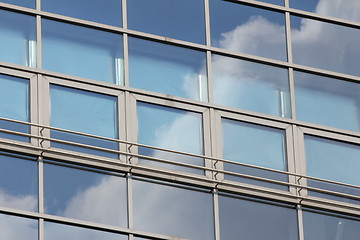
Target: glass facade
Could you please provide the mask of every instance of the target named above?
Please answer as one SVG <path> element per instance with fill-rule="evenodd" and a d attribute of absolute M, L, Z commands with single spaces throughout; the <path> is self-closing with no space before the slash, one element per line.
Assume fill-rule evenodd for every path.
<path fill-rule="evenodd" d="M 354 240 L 359 238 L 360 210 L 360 76 L 358 65 L 359 51 L 360 2 L 356 0 L 126 0 L 63 0 L 0 1 L 0 240 L 20 239 L 41 240 L 73 239 L 160 240 L 180 239 L 203 240 L 265 239 L 294 240 Z"/>

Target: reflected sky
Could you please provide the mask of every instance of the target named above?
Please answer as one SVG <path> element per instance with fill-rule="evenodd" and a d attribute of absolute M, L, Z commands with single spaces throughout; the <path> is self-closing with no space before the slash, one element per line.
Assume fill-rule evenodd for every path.
<path fill-rule="evenodd" d="M 17 5 L 30 8 L 35 8 L 35 0 L 2 0 L 1 2 Z"/>
<path fill-rule="evenodd" d="M 201 191 L 194 191 L 181 188 L 135 180 L 133 182 L 134 226 L 136 229 L 189 239 L 196 240 L 210 240 L 214 239 L 213 206 L 212 194 Z"/>
<path fill-rule="evenodd" d="M 2 152 L 0 155 L 0 205 L 5 207 L 16 208 L 29 211 L 37 211 L 38 195 L 38 185 L 37 164 L 34 158 Z"/>
<path fill-rule="evenodd" d="M 14 216 L 2 214 L 0 214 L 0 222 L 1 230 L 0 239 L 3 240 L 24 240 L 22 239 L 31 240 L 37 240 L 38 238 L 38 221 L 36 220 Z"/>
<path fill-rule="evenodd" d="M 171 95 L 203 101 L 207 101 L 207 80 L 205 67 L 205 53 L 185 48 L 183 48 L 135 38 L 129 38 L 129 70 L 130 86 L 143 89 Z"/>
<path fill-rule="evenodd" d="M 210 0 L 210 15 L 211 41 L 212 45 L 218 47 L 233 51 L 286 61 L 285 32 L 284 22 L 285 18 L 283 14 L 231 2 L 216 0 Z"/>
<path fill-rule="evenodd" d="M 290 108 L 288 73 L 286 69 L 279 68 L 267 65 L 216 55 L 212 55 L 212 61 L 213 97 L 216 104 L 239 108 L 272 115 L 284 117 L 290 117 L 291 113 Z"/>
<path fill-rule="evenodd" d="M 43 11 L 47 11 L 59 14 L 82 19 L 116 26 L 121 27 L 122 23 L 121 0 L 105 0 L 107 1 L 99 0 L 64 0 L 60 1 L 56 0 L 41 0 L 41 7 Z"/>
<path fill-rule="evenodd" d="M 303 211 L 304 238 L 306 240 L 358 240 L 360 233 L 360 219 L 357 221 L 353 219 L 348 219 L 343 216 L 337 215 L 323 214 L 315 212 Z"/>
<path fill-rule="evenodd" d="M 48 164 L 44 164 L 44 193 L 45 213 L 96 222 L 125 227 L 127 226 L 127 210 L 126 187 L 126 182 L 124 178 L 108 175 L 87 171 Z"/>
<path fill-rule="evenodd" d="M 232 240 L 236 239 L 257 240 L 263 239 L 290 240 L 297 240 L 297 219 L 296 210 L 291 208 L 251 201 L 235 198 L 228 197 L 220 195 L 219 200 L 220 230 L 221 240 Z"/>
<path fill-rule="evenodd" d="M 204 11 L 203 0 L 151 0 L 153 1 L 145 0 L 132 0 L 127 2 L 128 28 L 149 33 L 163 36 L 197 43 L 204 44 L 205 36 Z"/>

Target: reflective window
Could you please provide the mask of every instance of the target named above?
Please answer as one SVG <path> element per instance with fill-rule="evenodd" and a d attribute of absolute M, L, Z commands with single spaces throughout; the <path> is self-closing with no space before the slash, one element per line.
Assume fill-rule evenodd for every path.
<path fill-rule="evenodd" d="M 45 222 L 44 233 L 44 240 L 61 240 L 65 239 L 88 240 L 127 240 L 128 238 L 127 236 L 109 232 L 100 231 L 92 229 L 78 227 L 67 225 L 60 224 L 49 222 Z"/>
<path fill-rule="evenodd" d="M 42 0 L 41 5 L 42 10 L 59 14 L 91 21 L 112 25 L 121 27 L 122 23 L 121 4 L 121 0 L 108 0 L 104 1 L 100 0 L 94 0 L 90 1 L 86 0 L 59 1 L 55 0 Z"/>
<path fill-rule="evenodd" d="M 360 131 L 360 84 L 310 74 L 298 72 L 295 72 L 295 85 L 296 107 L 297 117 L 299 120 L 311 122 L 352 131 Z"/>
<path fill-rule="evenodd" d="M 360 219 L 355 220 L 351 218 L 347 218 L 344 216 L 327 213 L 316 212 L 308 211 L 303 211 L 304 240 L 309 240 L 358 240 L 360 233 Z"/>
<path fill-rule="evenodd" d="M 35 8 L 35 0 L 2 0 L 1 2 L 17 5 L 24 7 L 33 8 Z"/>
<path fill-rule="evenodd" d="M 283 14 L 239 4 L 239 3 L 230 2 L 218 0 L 210 0 L 210 15 L 211 41 L 212 45 L 218 47 L 233 51 L 286 61 L 285 33 L 284 20 L 285 18 Z"/>
<path fill-rule="evenodd" d="M 132 29 L 140 31 L 163 36 L 203 44 L 205 39 L 204 12 L 203 0 L 154 0 L 150 1 L 146 0 L 133 0 L 127 1 L 128 17 L 128 27 Z"/>
<path fill-rule="evenodd" d="M 291 32 L 293 55 L 293 59 L 295 63 L 301 64 L 309 66 L 342 73 L 360 76 L 360 71 L 357 62 L 359 61 L 360 51 L 360 47 L 357 40 L 360 39 L 360 30 L 358 29 L 337 25 L 299 17 L 291 16 Z"/>
<path fill-rule="evenodd" d="M 360 2 L 357 0 L 290 0 L 290 7 L 299 9 L 301 10 L 313 12 L 319 14 L 324 15 L 356 21 L 360 21 Z"/>
<path fill-rule="evenodd" d="M 259 1 L 267 3 L 275 4 L 283 6 L 284 4 L 284 0 L 257 0 Z"/>
<path fill-rule="evenodd" d="M 360 186 L 360 179 L 359 175 L 360 169 L 360 147 L 356 145 L 328 139 L 305 135 L 305 154 L 307 175 L 320 178 Z M 308 185 L 316 187 L 325 188 L 333 191 L 347 193 L 360 196 L 360 190 L 347 187 L 330 184 L 322 184 L 318 182 L 308 180 Z"/>
<path fill-rule="evenodd" d="M 218 104 L 274 115 L 284 117 L 290 117 L 291 114 L 289 96 L 289 92 L 288 73 L 286 69 L 279 68 L 252 62 L 216 55 L 212 55 L 212 74 L 214 94 L 213 93 L 214 102 Z"/>
<path fill-rule="evenodd" d="M 48 20 L 42 20 L 43 68 L 47 70 L 54 71 L 62 73 L 107 82 L 123 84 L 123 67 L 122 36 L 117 34 L 87 28 Z"/>
<path fill-rule="evenodd" d="M 11 63 L 18 64 L 30 67 L 36 67 L 36 43 L 35 22 L 35 18 L 31 16 L 19 14 L 12 12 L 5 11 L 0 9 L 0 61 L 3 61 Z"/>
<path fill-rule="evenodd" d="M 126 180 L 120 177 L 72 168 L 59 166 L 48 164 L 44 164 L 44 196 L 45 212 L 49 214 L 90 221 L 119 226 L 127 227 L 127 207 Z"/>
<path fill-rule="evenodd" d="M 201 114 L 178 109 L 140 102 L 137 103 L 138 127 L 138 142 L 142 144 L 179 151 L 201 155 L 203 154 L 202 121 L 202 116 Z M 150 148 L 140 147 L 138 150 L 140 154 L 162 159 L 170 160 L 195 165 L 204 166 L 203 159 L 151 149 Z M 168 165 L 143 159 L 139 162 L 149 165 L 161 166 L 166 168 L 189 171 L 195 172 L 201 174 L 202 170 L 190 169 L 186 169 L 173 165 Z"/>
<path fill-rule="evenodd" d="M 34 158 L 21 155 L 7 153 L 5 152 L 0 152 L 0 206 L 12 208 L 16 208 L 28 211 L 37 211 L 38 207 L 38 187 L 37 164 Z M 0 240 L 2 236 L 1 234 Z"/>
<path fill-rule="evenodd" d="M 28 80 L 24 79 L 0 74 L 0 117 L 29 122 L 29 84 Z M 19 132 L 28 133 L 29 131 L 29 127 L 23 124 L 15 123 L 3 120 L 0 120 L 0 128 Z M 17 135 L 4 133 L 0 132 L 0 137 L 9 138 L 15 140 L 24 141 L 28 141 L 28 137 L 21 136 Z"/>
<path fill-rule="evenodd" d="M 130 86 L 143 89 L 171 95 L 183 97 L 203 101 L 207 101 L 207 85 L 205 53 L 189 49 L 133 38 L 129 38 L 129 68 Z"/>
<path fill-rule="evenodd" d="M 25 218 L 14 216 L 2 214 L 0 214 L 1 234 L 0 239 L 5 240 L 16 240 L 20 239 L 33 240 L 37 240 L 38 238 L 38 221 L 33 219 Z"/>
<path fill-rule="evenodd" d="M 198 190 L 192 190 L 163 184 L 153 183 L 135 180 L 133 182 L 134 227 L 140 230 L 174 236 L 181 238 L 196 240 L 210 240 L 214 239 L 213 204 L 212 195 L 208 192 Z"/>
<path fill-rule="evenodd" d="M 291 208 L 285 205 L 263 203 L 259 200 L 254 201 L 237 198 L 235 198 L 219 195 L 220 230 L 221 240 L 231 240 L 238 239 L 241 235 L 241 239 L 252 240 L 266 239 L 287 240 L 298 240 L 297 225 L 297 217 L 295 208 Z"/>
<path fill-rule="evenodd" d="M 222 137 L 223 159 L 230 160 L 237 162 L 280 170 L 287 170 L 286 158 L 285 135 L 284 130 L 247 123 L 223 118 L 222 121 Z M 263 170 L 256 169 L 228 163 L 224 163 L 224 170 L 260 177 L 273 179 L 286 182 L 287 178 L 286 175 Z M 245 182 L 252 184 L 259 184 L 279 188 L 286 189 L 286 187 L 280 186 L 272 186 L 263 182 L 257 182 L 253 180 L 236 178 L 230 175 L 224 177 L 230 179 Z"/>
<path fill-rule="evenodd" d="M 112 96 L 81 90 L 71 88 L 52 85 L 50 91 L 51 105 L 50 109 L 51 111 L 50 115 L 51 126 L 64 129 L 110 138 L 116 139 L 118 135 L 117 132 L 117 98 Z M 51 137 L 68 141 L 86 144 L 114 150 L 118 149 L 117 142 L 103 140 L 57 131 L 51 131 Z M 79 151 L 107 156 L 114 157 L 114 154 L 96 151 L 88 149 L 88 150 L 77 148 L 54 142 L 51 146 L 65 148 L 71 150 Z"/>

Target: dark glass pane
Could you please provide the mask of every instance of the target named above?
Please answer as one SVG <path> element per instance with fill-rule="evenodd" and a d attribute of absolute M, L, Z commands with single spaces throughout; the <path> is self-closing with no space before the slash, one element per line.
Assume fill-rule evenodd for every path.
<path fill-rule="evenodd" d="M 127 203 L 126 182 L 125 178 L 88 171 L 72 168 L 48 164 L 44 164 L 44 194 L 45 212 L 49 214 L 84 220 L 125 227 L 127 226 Z"/>
<path fill-rule="evenodd" d="M 0 61 L 4 61 L 7 62 L 26 66 L 31 67 L 36 67 L 36 44 L 35 21 L 35 17 L 30 16 L 6 11 L 0 9 Z"/>
<path fill-rule="evenodd" d="M 306 240 L 358 240 L 360 233 L 360 219 L 351 218 L 347 218 L 344 216 L 332 214 L 323 212 L 324 213 L 318 212 L 303 211 L 304 238 Z"/>
<path fill-rule="evenodd" d="M 13 154 L 4 152 L 0 152 L 0 205 L 5 207 L 16 208 L 28 211 L 37 211 L 38 207 L 38 185 L 37 164 L 34 158 L 21 155 Z"/>
<path fill-rule="evenodd" d="M 360 131 L 360 84 L 305 73 L 295 72 L 295 85 L 296 107 L 297 117 L 299 120 L 306 121 L 352 131 Z"/>
<path fill-rule="evenodd" d="M 265 239 L 288 240 L 298 240 L 297 225 L 297 219 L 296 210 L 287 206 L 269 204 L 254 200 L 248 199 L 248 200 L 223 196 L 219 196 L 220 231 L 221 240 L 232 240 L 237 239 L 256 240 Z"/>
<path fill-rule="evenodd" d="M 196 190 L 190 190 L 183 188 L 135 180 L 133 181 L 134 227 L 141 230 L 195 240 L 210 240 L 214 239 L 213 204 L 212 195 L 204 191 Z"/>
<path fill-rule="evenodd" d="M 132 29 L 158 35 L 203 44 L 205 39 L 204 12 L 203 0 L 154 0 L 150 1 L 146 0 L 133 0 L 127 1 L 128 15 L 128 27 Z"/>
<path fill-rule="evenodd" d="M 138 125 L 138 143 L 167 149 L 201 155 L 203 154 L 202 121 L 202 115 L 197 113 L 187 111 L 148 103 L 139 102 L 137 103 Z M 142 147 L 138 149 L 140 154 L 162 159 L 200 166 L 204 166 L 204 160 L 198 158 L 151 149 Z M 157 162 L 140 159 L 140 163 L 143 163 L 147 165 L 158 166 L 169 169 L 192 172 L 199 174 L 203 174 L 202 170 L 193 169 L 181 167 L 175 165 L 165 164 Z"/>
<path fill-rule="evenodd" d="M 171 95 L 203 101 L 207 101 L 207 81 L 205 57 L 205 53 L 189 49 L 133 38 L 129 38 L 129 68 L 130 86 L 143 89 Z"/>
<path fill-rule="evenodd" d="M 253 7 L 232 2 L 217 0 L 210 0 L 210 16 L 211 38 L 211 43 L 213 46 L 222 48 L 233 51 L 286 61 L 285 26 L 284 20 L 285 20 L 284 14 Z"/>
<path fill-rule="evenodd" d="M 1 2 L 12 4 L 24 7 L 33 8 L 35 8 L 35 0 L 2 0 Z"/>
<path fill-rule="evenodd" d="M 22 239 L 31 240 L 37 240 L 38 238 L 38 221 L 33 219 L 24 218 L 10 215 L 0 214 L 1 233 L 0 238 L 2 240 L 24 240 Z"/>
<path fill-rule="evenodd" d="M 88 240 L 128 240 L 127 236 L 109 232 L 100 231 L 92 229 L 78 227 L 67 225 L 60 224 L 49 222 L 45 222 L 44 234 L 45 240 L 61 240 L 65 239 Z"/>
<path fill-rule="evenodd" d="M 121 27 L 122 23 L 122 17 L 121 0 L 108 0 L 104 1 L 100 0 L 64 0 L 60 1 L 56 0 L 42 0 L 41 5 L 42 10 L 59 14 L 82 19 Z"/>
<path fill-rule="evenodd" d="M 122 36 L 117 34 L 97 30 L 64 23 L 47 20 L 42 20 L 42 39 L 43 47 L 42 54 L 43 60 L 43 68 L 47 70 L 54 71 L 62 73 L 96 80 L 106 82 L 121 84 L 123 83 L 123 67 Z"/>
<path fill-rule="evenodd" d="M 223 105 L 238 108 L 284 117 L 291 117 L 289 90 L 288 73 L 286 69 L 256 63 L 217 55 L 212 55 L 212 74 L 214 94 L 213 93 L 214 102 Z"/>

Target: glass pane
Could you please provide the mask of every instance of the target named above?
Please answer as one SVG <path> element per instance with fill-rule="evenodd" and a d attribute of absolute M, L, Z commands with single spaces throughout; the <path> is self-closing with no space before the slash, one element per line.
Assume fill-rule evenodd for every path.
<path fill-rule="evenodd" d="M 288 73 L 286 69 L 279 68 L 247 61 L 216 55 L 212 55 L 212 74 L 214 94 L 213 95 L 215 103 L 227 106 L 249 110 L 283 117 L 291 117 L 289 93 Z"/>
<path fill-rule="evenodd" d="M 127 1 L 128 15 L 128 27 L 132 29 L 158 35 L 203 44 L 205 39 L 204 12 L 203 0 L 154 0 L 150 1 L 146 0 L 133 0 Z"/>
<path fill-rule="evenodd" d="M 108 0 L 104 1 L 100 0 L 91 0 L 93 1 L 85 0 L 64 0 L 60 1 L 56 0 L 42 0 L 41 5 L 42 10 L 59 14 L 82 19 L 101 23 L 121 27 L 122 23 L 122 17 L 121 0 Z"/>
<path fill-rule="evenodd" d="M 13 154 L 4 152 L 0 152 L 0 205 L 6 207 L 12 208 L 16 208 L 28 211 L 37 211 L 38 207 L 38 187 L 37 164 L 34 158 L 21 155 Z"/>
<path fill-rule="evenodd" d="M 295 72 L 295 88 L 297 119 L 311 122 L 352 131 L 360 131 L 360 84 L 310 74 L 298 72 Z"/>
<path fill-rule="evenodd" d="M 236 162 L 254 165 L 280 170 L 287 170 L 286 158 L 285 135 L 284 130 L 277 129 L 253 124 L 227 119 L 222 119 L 222 130 L 223 158 L 227 160 L 231 160 Z M 228 163 L 224 163 L 224 169 L 228 171 L 277 180 L 287 182 L 287 176 L 284 174 L 276 173 Z M 230 176 L 225 176 L 225 178 L 238 181 L 247 182 L 247 183 L 273 187 L 286 190 L 288 188 L 282 185 L 277 186 L 261 182 L 243 178 L 234 177 Z"/>
<path fill-rule="evenodd" d="M 127 205 L 126 180 L 120 177 L 93 172 L 72 168 L 63 167 L 49 164 L 44 164 L 44 196 L 45 212 L 49 214 L 84 220 L 125 227 L 127 226 Z"/>
<path fill-rule="evenodd" d="M 29 240 L 37 240 L 38 238 L 38 221 L 36 220 L 25 218 L 2 214 L 0 214 L 1 233 L 0 238 L 2 240 L 20 240 L 24 239 Z"/>
<path fill-rule="evenodd" d="M 16 120 L 25 121 L 29 122 L 29 84 L 28 80 L 20 78 L 8 76 L 0 74 L 0 117 L 8 118 Z M 23 124 L 8 122 L 10 121 L 0 120 L 0 128 L 19 132 L 28 133 L 29 131 L 29 127 Z M 0 132 L 0 137 L 9 138 L 14 140 L 23 141 L 27 141 L 30 139 L 27 137 L 3 133 Z"/>
<path fill-rule="evenodd" d="M 293 59 L 295 63 L 301 64 L 309 66 L 342 73 L 360 76 L 360 69 L 357 63 L 359 61 L 360 51 L 360 46 L 357 41 L 360 37 L 360 33 L 359 29 L 352 28 L 299 17 L 291 16 L 291 32 L 293 55 Z"/>
<path fill-rule="evenodd" d="M 43 64 L 43 68 L 47 70 L 54 71 L 66 74 L 107 82 L 123 84 L 123 67 L 122 36 L 117 34 L 97 30 L 48 20 L 42 20 Z"/>
<path fill-rule="evenodd" d="M 304 238 L 306 240 L 358 240 L 360 233 L 360 219 L 357 220 L 353 219 L 349 219 L 339 215 L 322 214 L 315 212 L 303 211 Z"/>
<path fill-rule="evenodd" d="M 268 3 L 275 4 L 283 6 L 284 4 L 284 0 L 256 0 L 259 1 Z"/>
<path fill-rule="evenodd" d="M 36 67 L 36 43 L 35 22 L 35 18 L 31 16 L 19 14 L 12 12 L 5 11 L 0 9 L 0 61 L 3 61 L 11 63 L 18 64 L 30 67 Z"/>
<path fill-rule="evenodd" d="M 287 206 L 268 204 L 260 202 L 259 200 L 253 201 L 237 198 L 227 197 L 219 195 L 220 230 L 221 240 L 230 240 L 239 239 L 254 240 L 265 239 L 288 240 L 298 240 L 297 225 L 297 219 L 296 210 Z"/>
<path fill-rule="evenodd" d="M 166 185 L 134 180 L 133 185 L 134 221 L 134 227 L 141 230 L 195 240 L 210 240 L 214 239 L 213 204 L 212 195 L 201 190 L 194 191 L 183 188 L 175 187 Z"/>
<path fill-rule="evenodd" d="M 360 179 L 359 175 L 360 169 L 360 147 L 357 145 L 311 136 L 305 136 L 305 149 L 306 167 L 307 175 L 320 178 L 360 186 Z M 318 182 L 308 180 L 308 185 L 315 187 L 324 188 L 334 191 L 346 193 L 360 196 L 360 190 L 331 184 L 325 185 Z M 348 199 L 342 199 L 342 201 L 351 201 Z"/>
<path fill-rule="evenodd" d="M 142 144 L 179 151 L 201 155 L 203 154 L 202 127 L 202 115 L 200 114 L 183 110 L 146 103 L 138 102 L 137 104 L 138 126 L 138 142 Z M 139 154 L 184 163 L 201 166 L 204 166 L 203 159 L 177 154 L 142 147 L 138 149 Z M 142 159 L 140 162 L 148 165 L 159 166 L 167 168 L 185 171 L 190 171 L 195 173 L 202 174 L 202 170 L 185 168 L 174 165 L 164 164 Z"/>
<path fill-rule="evenodd" d="M 44 234 L 45 240 L 62 240 L 66 239 L 87 240 L 127 240 L 128 238 L 127 236 L 113 233 L 109 232 L 100 231 L 92 229 L 77 227 L 73 226 L 54 223 L 49 222 L 45 222 Z"/>
<path fill-rule="evenodd" d="M 30 8 L 35 8 L 35 0 L 2 0 L 1 2 L 17 5 Z"/>
<path fill-rule="evenodd" d="M 51 126 L 68 130 L 76 131 L 99 136 L 117 139 L 117 98 L 112 96 L 81 90 L 53 85 L 52 85 L 50 90 L 51 104 Z M 51 136 L 54 138 L 96 146 L 115 150 L 118 149 L 118 143 L 111 141 L 101 140 L 94 138 L 59 132 L 60 131 L 52 131 Z M 85 152 L 92 154 L 98 154 L 106 156 L 113 157 L 114 154 L 90 150 L 81 149 L 74 147 L 67 146 L 66 149 Z M 51 146 L 58 147 L 64 147 L 64 144 L 54 143 Z"/>
<path fill-rule="evenodd" d="M 284 15 L 281 13 L 274 12 L 237 3 L 218 0 L 210 0 L 210 16 L 211 38 L 211 42 L 213 46 L 222 48 L 233 51 L 286 61 L 285 30 Z"/>
<path fill-rule="evenodd" d="M 360 8 L 360 2 L 357 0 L 290 0 L 290 7 L 299 9 L 301 10 L 313 12 L 319 14 L 324 15 L 356 21 L 360 21 L 360 16 L 359 12 Z"/>
<path fill-rule="evenodd" d="M 189 49 L 133 38 L 129 38 L 129 66 L 130 86 L 143 89 L 171 95 L 203 101 L 207 101 L 207 82 L 205 53 Z"/>

